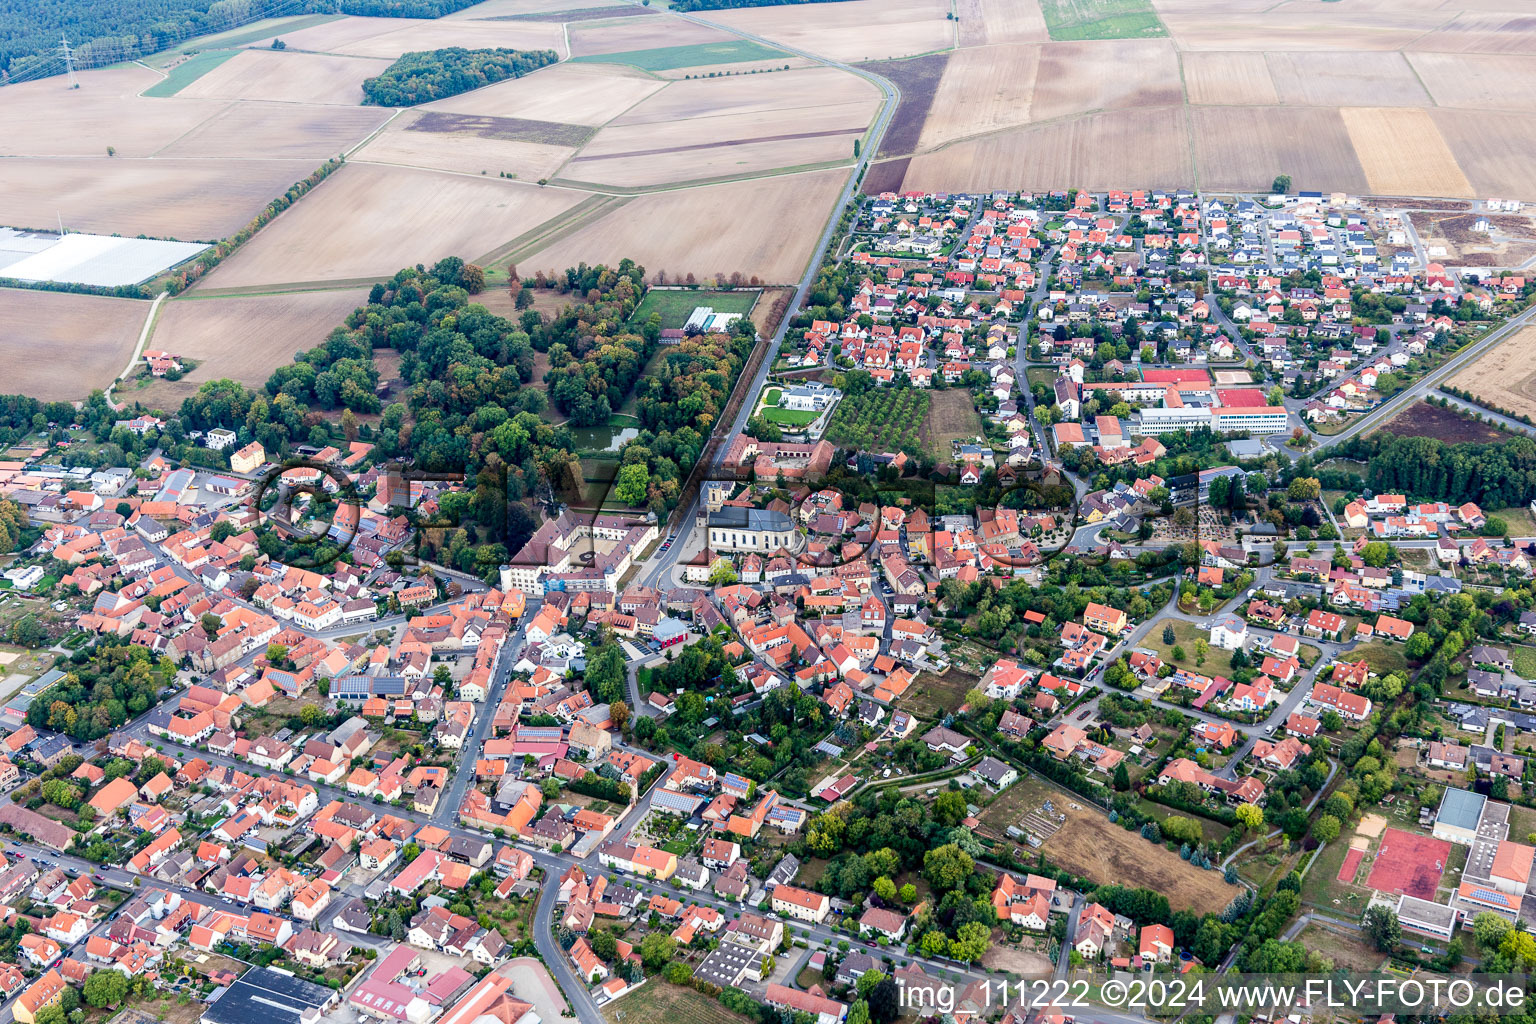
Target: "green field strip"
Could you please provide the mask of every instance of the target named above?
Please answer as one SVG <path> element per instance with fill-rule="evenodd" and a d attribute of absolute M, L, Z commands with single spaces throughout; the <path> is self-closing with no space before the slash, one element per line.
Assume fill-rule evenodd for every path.
<path fill-rule="evenodd" d="M 166 78 L 143 91 L 141 96 L 161 98 L 173 96 L 205 74 L 211 71 L 240 53 L 240 49 L 220 49 L 201 52 L 180 63 L 169 71 Z"/>
<path fill-rule="evenodd" d="M 561 214 L 534 227 L 474 261 L 479 265 L 486 268 L 512 263 L 614 209 L 629 202 L 629 198 L 606 195 L 591 195 L 580 203 Z"/>
<path fill-rule="evenodd" d="M 696 44 L 572 57 L 569 62 L 625 64 L 649 71 L 656 71 L 785 58 L 793 56 L 784 51 L 744 40 L 728 42 Z"/>

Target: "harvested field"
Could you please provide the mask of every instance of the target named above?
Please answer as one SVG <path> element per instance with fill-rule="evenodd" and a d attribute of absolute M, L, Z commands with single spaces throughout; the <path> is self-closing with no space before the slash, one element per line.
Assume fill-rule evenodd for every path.
<path fill-rule="evenodd" d="M 1451 843 L 1420 834 L 1388 827 L 1377 850 L 1367 883 L 1369 887 L 1378 891 L 1406 895 L 1425 900 L 1433 900 L 1443 871 L 1451 851 Z"/>
<path fill-rule="evenodd" d="M 954 23 L 946 19 L 951 9 L 948 0 L 846 0 L 819 6 L 813 18 L 793 5 L 709 12 L 705 17 L 712 22 L 832 59 L 847 62 L 888 59 L 946 49 L 954 45 Z"/>
<path fill-rule="evenodd" d="M 1287 107 L 1194 107 L 1191 112 L 1195 157 L 1201 188 L 1240 191 L 1267 190 L 1276 173 L 1289 173 L 1298 189 L 1342 190 L 1356 195 L 1366 190 L 1368 183 L 1340 114 L 1336 110 Z"/>
<path fill-rule="evenodd" d="M 658 11 L 646 8 L 620 7 L 590 7 L 563 11 L 557 10 L 541 12 L 514 14 L 486 15 L 481 20 L 515 20 L 548 21 L 570 23 L 593 20 L 612 19 L 658 13 Z"/>
<path fill-rule="evenodd" d="M 104 158 L 96 159 L 50 160 L 17 159 L 5 162 L 6 187 L 0 190 L 0 223 L 25 227 L 50 227 L 61 214 L 67 228 L 98 233 L 144 234 L 181 240 L 213 240 L 229 235 L 250 221 L 272 198 L 315 171 L 318 160 L 195 160 L 177 159 L 131 160 Z"/>
<path fill-rule="evenodd" d="M 317 165 L 363 140 L 389 119 L 390 113 L 382 108 L 314 106 L 287 103 L 235 102 L 155 154 L 156 157 L 290 159 L 306 159 Z"/>
<path fill-rule="evenodd" d="M 955 440 L 972 440 L 983 433 L 984 429 L 970 393 L 960 389 L 947 389 L 943 391 L 934 391 L 921 429 L 925 443 L 937 461 L 947 461 L 952 458 L 951 442 Z"/>
<path fill-rule="evenodd" d="M 1318 3 L 1307 0 L 1287 0 L 1278 4 L 1270 0 L 1152 0 L 1165 27 L 1183 50 L 1325 50 L 1337 48 L 1344 39 L 1352 49 L 1402 50 L 1451 16 L 1424 4 L 1396 3 L 1384 12 L 1378 4 L 1366 2 Z"/>
<path fill-rule="evenodd" d="M 663 269 L 674 279 L 692 272 L 700 276 L 739 271 L 774 285 L 798 281 L 848 174 L 845 170 L 831 169 L 644 195 L 517 261 L 523 273 L 573 266 L 582 259 L 590 264 L 632 256 L 652 274 Z"/>
<path fill-rule="evenodd" d="M 367 57 L 398 58 L 403 52 L 429 50 L 456 46 L 480 48 L 550 49 L 565 55 L 564 31 L 562 25 L 536 22 L 482 21 L 463 21 L 408 19 L 408 26 L 394 28 L 334 47 L 330 52 Z M 285 39 L 291 49 L 296 47 L 292 41 Z M 321 26 L 315 31 L 323 31 L 331 26 Z"/>
<path fill-rule="evenodd" d="M 1536 161 L 1536 114 L 1494 112 L 1473 117 L 1463 111 L 1437 109 L 1429 113 L 1478 196 L 1506 196 L 1531 201 L 1536 199 L 1536 180 L 1530 172 Z"/>
<path fill-rule="evenodd" d="M 91 390 L 108 386 L 126 366 L 149 311 L 149 304 L 143 301 L 34 290 L 5 289 L 0 300 L 0 360 L 6 367 L 5 390 L 49 401 L 84 399 Z"/>
<path fill-rule="evenodd" d="M 448 20 L 493 20 L 507 16 L 530 15 L 541 17 L 550 12 L 558 13 L 605 8 L 612 12 L 611 16 L 618 16 L 617 11 L 624 10 L 621 0 L 485 0 L 483 2 L 445 16 Z"/>
<path fill-rule="evenodd" d="M 1449 383 L 1495 405 L 1522 414 L 1536 416 L 1536 327 L 1525 327 L 1452 377 Z M 1398 416 L 1383 429 L 1392 429 L 1402 416 Z M 1437 414 L 1449 410 L 1434 409 Z M 1407 432 L 1393 429 L 1394 434 Z"/>
<path fill-rule="evenodd" d="M 771 336 L 776 330 L 781 320 L 780 309 L 787 311 L 788 304 L 793 298 L 794 289 L 788 288 L 764 289 L 751 312 L 751 317 L 760 335 Z"/>
<path fill-rule="evenodd" d="M 1045 20 L 1040 8 L 1040 0 L 958 0 L 956 8 L 959 25 L 959 45 L 963 47 L 1024 42 L 1042 42 L 1049 38 Z"/>
<path fill-rule="evenodd" d="M 722 62 L 656 68 L 653 72 L 656 77 L 672 81 L 713 77 L 718 78 L 752 75 L 823 66 L 807 58 L 790 55 L 783 51 L 764 47 L 755 47 L 758 51 L 773 55 L 765 59 L 747 59 L 746 54 L 736 54 Z"/>
<path fill-rule="evenodd" d="M 922 134 L 951 54 L 943 53 L 897 61 L 871 64 L 868 69 L 888 79 L 900 89 L 900 99 L 881 141 L 878 156 L 885 157 L 916 152 Z"/>
<path fill-rule="evenodd" d="M 1536 56 L 1505 54 L 1474 54 L 1409 52 L 1406 56 L 1438 106 L 1487 110 L 1536 111 Z"/>
<path fill-rule="evenodd" d="M 506 141 L 472 134 L 414 131 L 409 123 L 396 130 L 397 121 L 352 156 L 353 161 L 367 161 L 474 174 L 484 172 L 496 178 L 504 174 L 531 181 L 550 176 L 575 153 L 575 148 L 531 142 Z"/>
<path fill-rule="evenodd" d="M 273 100 L 300 103 L 354 105 L 362 104 L 362 81 L 383 71 L 390 64 L 388 60 L 254 49 L 245 50 L 184 88 L 178 95 L 188 97 Z"/>
<path fill-rule="evenodd" d="M 766 84 L 761 77 L 743 76 L 675 81 L 636 104 L 611 122 L 610 127 L 699 118 L 812 108 L 833 104 L 863 102 L 868 103 L 871 117 L 880 104 L 880 90 L 865 80 L 834 68 L 816 67 L 775 73 Z"/>
<path fill-rule="evenodd" d="M 195 359 L 200 365 L 182 379 L 194 389 L 203 381 L 230 378 L 259 388 L 277 367 L 291 363 L 296 352 L 319 344 L 353 309 L 367 301 L 367 289 L 353 288 L 333 291 L 309 291 L 273 295 L 175 299 L 163 304 L 148 347 L 165 349 Z"/>
<path fill-rule="evenodd" d="M 1389 194 L 1462 197 L 1473 195 L 1473 189 L 1428 111 L 1419 109 L 1368 107 L 1345 107 L 1340 111 L 1371 190 Z"/>
<path fill-rule="evenodd" d="M 215 288 L 381 277 L 404 266 L 457 254 L 474 261 L 503 242 L 581 202 L 580 193 L 501 181 L 379 165 L 355 164 L 340 169 L 206 278 Z"/>
<path fill-rule="evenodd" d="M 431 134 L 464 134 L 492 140 L 529 142 L 556 146 L 578 147 L 586 143 L 594 134 L 590 127 L 556 122 L 504 117 L 495 117 L 439 111 L 424 111 L 408 125 L 406 130 Z"/>
<path fill-rule="evenodd" d="M 1275 86 L 1270 74 L 1269 66 L 1263 53 L 1241 51 L 1235 52 L 1191 51 L 1181 55 L 1184 79 L 1189 102 L 1193 104 L 1222 105 L 1270 105 L 1278 102 Z"/>
<path fill-rule="evenodd" d="M 586 56 L 706 43 L 735 42 L 736 37 L 724 31 L 670 15 L 656 15 L 648 17 L 577 22 L 568 28 L 572 56 Z"/>
<path fill-rule="evenodd" d="M 0 104 L 0 156 L 104 156 L 108 144 L 116 147 L 120 158 L 149 156 L 227 106 L 217 101 L 176 98 L 153 100 L 136 95 L 160 78 L 146 67 L 130 66 L 81 72 L 79 90 L 66 90 L 56 77 L 5 87 L 5 102 Z"/>
<path fill-rule="evenodd" d="M 757 62 L 757 66 L 770 59 L 782 59 L 790 56 L 782 51 L 752 41 L 729 39 L 722 41 L 603 53 L 573 58 L 576 62 L 597 62 L 631 66 L 653 72 L 676 71 L 680 69 Z"/>
<path fill-rule="evenodd" d="M 1414 43 L 1415 49 L 1479 53 L 1513 53 L 1536 54 L 1536 21 L 1527 5 L 1511 0 L 1503 10 L 1483 13 L 1463 13 L 1450 20 L 1437 30 L 1426 34 Z"/>
<path fill-rule="evenodd" d="M 281 35 L 289 51 L 305 51 L 326 53 L 341 52 L 344 47 L 403 28 L 423 23 L 415 19 L 376 17 L 347 17 L 300 31 Z"/>
<path fill-rule="evenodd" d="M 1179 78 L 1178 56 L 1172 43 L 1167 40 L 1122 40 L 1048 43 L 1042 46 L 1034 96 L 1030 112 L 1033 121 L 1043 121 L 1078 113 L 1126 108 L 1150 108 L 1183 104 L 1184 97 Z"/>
<path fill-rule="evenodd" d="M 1135 179 L 1149 188 L 1179 187 L 1193 180 L 1183 107 L 1166 107 L 1101 113 L 1007 132 L 956 144 L 913 158 L 903 181 L 904 189 L 973 191 L 1059 188 L 1066 181 L 1093 191 L 1119 187 L 1116 183 Z"/>
<path fill-rule="evenodd" d="M 916 149 L 927 150 L 950 141 L 1000 129 L 1018 126 L 1029 122 L 1040 61 L 1041 46 L 1030 44 L 1015 44 L 964 49 L 950 55 Z"/>
<path fill-rule="evenodd" d="M 1459 411 L 1416 402 L 1384 424 L 1379 430 L 1399 436 L 1432 436 L 1449 443 L 1474 442 L 1482 443 L 1509 440 L 1510 435 L 1489 424 L 1482 423 Z M 1506 392 L 1500 384 L 1490 386 L 1472 381 L 1471 374 L 1502 350 L 1507 349 L 1521 362 L 1536 366 L 1536 350 L 1517 355 L 1511 342 L 1519 339 L 1518 335 L 1473 365 L 1471 370 L 1458 374 L 1453 383 L 1500 405 L 1520 411 L 1527 409 L 1536 410 L 1536 399 L 1524 396 L 1531 382 L 1532 370 L 1527 366 L 1524 379 L 1517 376 L 1506 378 L 1487 375 L 1477 380 L 1499 382 L 1509 379 L 1515 393 Z M 1514 374 L 1520 372 L 1517 367 L 1505 365 L 1499 368 Z M 1521 334 L 1534 330 L 1528 327 Z M 1511 399 L 1517 404 L 1511 404 L 1505 399 Z"/>
<path fill-rule="evenodd" d="M 1266 57 L 1280 103 L 1319 106 L 1427 106 L 1432 102 L 1402 53 L 1375 51 L 1330 51 L 1326 52 L 1273 52 Z"/>
<path fill-rule="evenodd" d="M 1052 39 L 1063 40 L 1138 38 L 1167 35 L 1166 31 L 1148 0 L 1040 0 L 1042 11 Z"/>
<path fill-rule="evenodd" d="M 667 87 L 666 83 L 631 68 L 607 64 L 564 63 L 547 67 L 525 77 L 510 80 L 425 105 L 420 109 L 497 117 L 513 117 L 594 126 L 603 124 L 657 91 Z"/>
<path fill-rule="evenodd" d="M 852 160 L 854 140 L 862 136 L 876 108 L 872 100 L 783 111 L 773 111 L 604 128 L 562 171 L 562 177 L 572 181 L 637 186 L 759 172 L 773 168 Z"/>

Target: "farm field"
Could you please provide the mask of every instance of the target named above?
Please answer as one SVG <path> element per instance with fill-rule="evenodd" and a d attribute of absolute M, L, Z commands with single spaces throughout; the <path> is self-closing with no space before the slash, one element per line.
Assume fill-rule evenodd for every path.
<path fill-rule="evenodd" d="M 233 103 L 155 154 L 156 158 L 173 157 L 224 159 L 306 159 L 316 166 L 357 143 L 388 120 L 390 113 L 382 108 L 324 106 L 259 101 Z"/>
<path fill-rule="evenodd" d="M 1365 51 L 1361 52 L 1273 52 L 1266 57 L 1280 103 L 1316 106 L 1429 106 L 1431 101 L 1413 69 L 1401 54 L 1396 52 Z"/>
<path fill-rule="evenodd" d="M 715 118 L 724 116 L 778 112 L 787 119 L 787 111 L 834 105 L 862 103 L 868 105 L 871 117 L 881 101 L 879 90 L 866 80 L 833 68 L 816 67 L 776 72 L 767 81 L 759 76 L 742 76 L 674 81 L 658 88 L 612 120 L 610 127 L 655 123 L 694 118 Z M 586 67 L 581 65 L 565 65 L 571 68 Z"/>
<path fill-rule="evenodd" d="M 1266 190 L 1277 173 L 1290 173 L 1295 180 L 1311 182 L 1319 187 L 1361 194 L 1370 189 L 1340 113 L 1335 109 L 1269 106 L 1265 107 L 1192 107 L 1190 115 L 1196 161 L 1203 187 L 1215 189 Z M 1242 132 L 1233 131 L 1234 124 L 1242 124 Z"/>
<path fill-rule="evenodd" d="M 523 273 L 572 266 L 583 259 L 590 264 L 632 256 L 652 274 L 664 270 L 673 281 L 693 272 L 699 278 L 738 272 L 774 285 L 796 281 L 803 272 L 817 238 L 847 177 L 846 170 L 832 169 L 642 195 L 517 260 Z"/>
<path fill-rule="evenodd" d="M 143 301 L 37 290 L 5 289 L 0 304 L 0 360 L 6 368 L 5 390 L 48 401 L 84 399 L 91 390 L 108 386 L 126 366 L 149 311 L 149 303 Z"/>
<path fill-rule="evenodd" d="M 717 11 L 704 14 L 709 21 L 839 61 L 852 62 L 916 55 L 954 46 L 954 23 L 946 18 L 951 8 L 947 0 L 845 0 L 818 8 L 813 19 L 792 5 Z"/>
<path fill-rule="evenodd" d="M 563 27 L 559 24 L 527 21 L 460 21 L 416 19 L 403 19 L 408 22 L 325 50 L 330 52 L 355 56 L 395 59 L 407 51 L 419 51 L 458 46 L 480 48 L 549 49 L 566 56 Z M 290 49 L 311 47 L 297 47 L 292 40 L 285 37 Z M 317 32 L 331 26 L 322 26 Z"/>
<path fill-rule="evenodd" d="M 375 76 L 390 65 L 388 60 L 268 50 L 243 50 L 180 90 L 180 95 L 204 98 L 277 100 L 295 103 L 357 105 L 362 103 L 361 83 L 365 78 Z"/>
<path fill-rule="evenodd" d="M 576 152 L 575 147 L 489 137 L 470 131 L 417 131 L 417 121 L 425 115 L 418 112 L 408 112 L 371 140 L 352 156 L 353 162 L 375 162 L 471 174 L 485 173 L 499 178 L 502 174 L 527 180 L 549 177 Z"/>
<path fill-rule="evenodd" d="M 1101 42 L 1054 42 L 1042 46 L 1030 119 L 1042 121 L 1079 113 L 1120 109 L 1142 110 L 1179 105 L 1184 102 L 1175 48 L 1168 40 L 1129 39 Z"/>
<path fill-rule="evenodd" d="M 1497 112 L 1469 118 L 1464 111 L 1446 109 L 1430 112 L 1442 137 L 1456 155 L 1460 167 L 1479 194 L 1532 196 L 1530 168 L 1536 157 L 1536 114 Z"/>
<path fill-rule="evenodd" d="M 696 44 L 736 43 L 738 38 L 727 32 L 668 14 L 650 11 L 646 15 L 605 20 L 583 20 L 571 23 L 568 31 L 572 57 L 578 57 L 653 49 L 660 47 L 676 48 Z"/>
<path fill-rule="evenodd" d="M 625 9 L 620 0 L 485 0 L 483 2 L 445 16 L 446 20 L 492 20 L 532 15 L 542 17 L 554 13 L 572 10 L 583 10 L 610 7 L 620 10 Z"/>
<path fill-rule="evenodd" d="M 577 205 L 584 197 L 579 193 L 490 179 L 379 165 L 357 164 L 341 168 L 295 207 L 277 219 L 204 280 L 210 288 L 226 288 L 315 281 L 345 281 L 385 276 L 404 266 L 457 254 L 473 261 L 516 235 Z"/>
<path fill-rule="evenodd" d="M 875 110 L 874 102 L 862 101 L 781 111 L 766 111 L 604 128 L 562 171 L 563 179 L 631 187 L 759 172 L 775 168 L 852 160 L 854 141 L 862 136 Z"/>
<path fill-rule="evenodd" d="M 1450 379 L 1449 385 L 1465 390 L 1498 406 L 1520 413 L 1536 416 L 1536 327 L 1526 327 L 1495 347 Z"/>
<path fill-rule="evenodd" d="M 423 105 L 420 109 L 488 116 L 511 117 L 595 126 L 603 124 L 664 87 L 666 83 L 635 69 L 618 65 L 574 63 L 567 62 L 546 67 L 532 74 Z"/>
<path fill-rule="evenodd" d="M 6 86 L 6 102 L 0 105 L 0 156 L 102 156 L 108 144 L 116 147 L 120 157 L 147 157 L 227 106 L 215 101 L 178 98 L 151 101 L 136 95 L 160 78 L 148 68 L 129 66 L 79 72 L 79 90 L 60 90 L 53 79 Z M 124 124 L 132 124 L 133 132 L 123 131 Z"/>
<path fill-rule="evenodd" d="M 960 50 L 950 55 L 916 148 L 926 150 L 950 141 L 994 130 L 1022 125 L 1029 121 L 1040 65 L 1040 45 L 1014 44 Z"/>
<path fill-rule="evenodd" d="M 1260 52 L 1220 52 L 1192 51 L 1182 55 L 1183 72 L 1189 102 L 1193 104 L 1222 105 L 1263 105 L 1278 103 L 1278 98 L 1265 55 Z"/>
<path fill-rule="evenodd" d="M 899 88 L 901 97 L 880 143 L 879 155 L 906 154 L 916 151 L 952 53 L 939 53 L 901 60 L 868 64 L 869 69 L 888 79 Z M 893 190 L 899 187 L 907 165 L 903 161 L 896 170 L 886 172 L 895 176 Z M 865 188 L 866 193 L 877 193 L 886 189 L 866 181 Z M 876 175 L 873 167 L 868 177 L 873 179 Z"/>
<path fill-rule="evenodd" d="M 181 380 L 193 390 L 203 381 L 228 377 L 259 388 L 277 367 L 292 362 L 295 352 L 316 346 L 355 308 L 367 301 L 366 288 L 329 291 L 311 291 L 272 295 L 176 299 L 163 304 L 148 346 L 186 356 L 200 363 Z"/>
<path fill-rule="evenodd" d="M 1523 379 L 1518 374 L 1523 363 L 1536 359 L 1536 354 L 1517 352 L 1513 343 L 1532 328 L 1527 328 L 1486 355 L 1453 379 L 1453 383 L 1477 394 L 1494 391 L 1483 396 L 1497 404 L 1523 412 L 1523 407 L 1536 408 L 1536 402 L 1521 396 L 1533 371 L 1528 371 Z M 1433 436 L 1450 443 L 1471 442 L 1494 442 L 1507 440 L 1512 436 L 1490 424 L 1480 422 L 1460 411 L 1430 405 L 1421 401 L 1409 406 L 1381 427 L 1382 431 L 1402 436 Z M 1506 348 L 1519 365 L 1510 365 L 1508 356 L 1497 364 L 1484 367 L 1484 372 L 1490 375 L 1479 378 L 1473 376 L 1482 365 Z M 1516 390 L 1512 406 L 1502 399 L 1502 383 L 1511 382 Z M 1496 368 L 1509 376 L 1490 376 Z M 1495 387 L 1489 388 L 1487 381 L 1495 381 Z"/>
<path fill-rule="evenodd" d="M 1194 179 L 1182 106 L 1100 113 L 1006 132 L 956 144 L 912 158 L 901 184 L 904 190 L 931 190 L 1050 189 L 1068 180 L 1085 189 L 1117 188 L 1116 182 L 1134 179 L 1150 187 L 1177 187 Z"/>
<path fill-rule="evenodd" d="M 959 0 L 956 9 L 959 25 L 959 46 L 965 47 L 1022 42 L 1040 42 L 1050 37 L 1038 0 Z"/>
<path fill-rule="evenodd" d="M 211 49 L 190 56 L 170 67 L 162 80 L 144 90 L 143 96 L 157 98 L 174 96 L 201 77 L 237 56 L 241 51 L 234 49 Z"/>
<path fill-rule="evenodd" d="M 1444 107 L 1461 107 L 1482 110 L 1536 111 L 1536 54 L 1470 54 L 1435 52 L 1410 52 L 1407 59 L 1437 105 Z"/>
<path fill-rule="evenodd" d="M 642 324 L 654 313 L 660 313 L 663 329 L 681 329 L 695 307 L 706 306 L 718 312 L 747 314 L 751 311 L 760 293 L 757 289 L 724 291 L 653 289 L 647 292 L 631 319 L 631 323 Z"/>
<path fill-rule="evenodd" d="M 0 223 L 22 227 L 49 227 L 61 216 L 67 228 L 105 234 L 148 235 L 186 241 L 209 241 L 229 235 L 250 221 L 271 199 L 316 170 L 318 160 L 251 160 L 247 161 L 171 159 L 133 160 L 106 157 L 87 159 L 14 159 L 5 164 L 6 187 L 0 190 Z"/>
<path fill-rule="evenodd" d="M 1420 109 L 1401 109 L 1378 107 L 1344 107 L 1340 112 L 1372 191 L 1385 194 L 1457 197 L 1468 197 L 1474 194 L 1472 187 L 1428 112 Z"/>
<path fill-rule="evenodd" d="M 719 65 L 775 59 L 789 56 L 781 51 L 750 41 L 729 38 L 722 41 L 650 48 L 630 51 L 617 51 L 572 58 L 573 62 L 595 62 L 628 65 L 649 71 L 662 71 L 699 66 Z"/>
<path fill-rule="evenodd" d="M 1167 34 L 1149 0 L 1040 0 L 1042 13 L 1052 39 L 1065 40 L 1102 39 L 1162 36 Z"/>
<path fill-rule="evenodd" d="M 1444 49 L 1449 47 L 1428 45 L 1426 33 L 1454 17 L 1436 4 L 1395 2 L 1384 8 L 1376 1 L 1298 5 L 1273 3 L 1269 0 L 1151 0 L 1168 34 L 1185 50 L 1337 50 L 1344 39 L 1352 50 L 1399 50 L 1412 44 L 1422 49 Z"/>
<path fill-rule="evenodd" d="M 935 458 L 942 461 L 952 458 L 951 442 L 955 440 L 971 441 L 984 431 L 983 425 L 970 394 L 962 389 L 952 388 L 932 393 L 921 428 L 921 434 Z"/>

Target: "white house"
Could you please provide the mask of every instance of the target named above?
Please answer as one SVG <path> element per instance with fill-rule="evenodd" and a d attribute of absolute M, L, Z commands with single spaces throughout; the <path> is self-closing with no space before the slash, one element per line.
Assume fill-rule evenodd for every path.
<path fill-rule="evenodd" d="M 1212 626 L 1210 632 L 1210 643 L 1212 647 L 1235 651 L 1245 647 L 1248 639 L 1248 625 L 1242 618 L 1235 614 L 1230 613 L 1219 616 Z"/>

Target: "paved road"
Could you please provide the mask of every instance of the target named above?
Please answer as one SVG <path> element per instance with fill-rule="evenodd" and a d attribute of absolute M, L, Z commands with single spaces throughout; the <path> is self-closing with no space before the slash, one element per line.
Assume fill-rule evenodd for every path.
<path fill-rule="evenodd" d="M 1443 364 L 1357 420 L 1347 428 L 1332 436 L 1314 436 L 1316 444 L 1309 452 L 1315 452 L 1338 444 L 1345 440 L 1382 424 L 1413 402 L 1428 396 L 1443 382 L 1460 370 L 1470 365 L 1496 345 L 1506 340 L 1536 318 L 1536 305 L 1491 331 L 1481 340 L 1469 346 Z M 1306 453 L 1282 447 L 1294 459 Z"/>
<path fill-rule="evenodd" d="M 719 473 L 728 440 L 743 430 L 750 416 L 756 397 L 773 366 L 795 313 L 801 309 L 816 279 L 843 211 L 856 191 L 890 123 L 900 99 L 899 89 L 889 80 L 860 67 L 836 61 L 743 31 L 731 29 L 738 36 L 763 45 L 792 53 L 821 65 L 836 68 L 869 81 L 882 91 L 882 106 L 870 128 L 847 182 L 838 197 L 809 260 L 804 274 L 756 372 L 747 387 L 746 398 L 728 430 L 721 435 L 723 441 L 707 469 L 706 480 Z M 654 553 L 637 583 L 654 587 L 673 586 L 672 571 L 683 551 L 682 540 L 692 528 L 703 500 L 702 487 L 690 506 L 675 511 L 670 521 L 673 525 L 667 536 L 678 537 L 667 551 Z M 674 11 L 675 16 L 718 31 L 716 23 Z"/>

